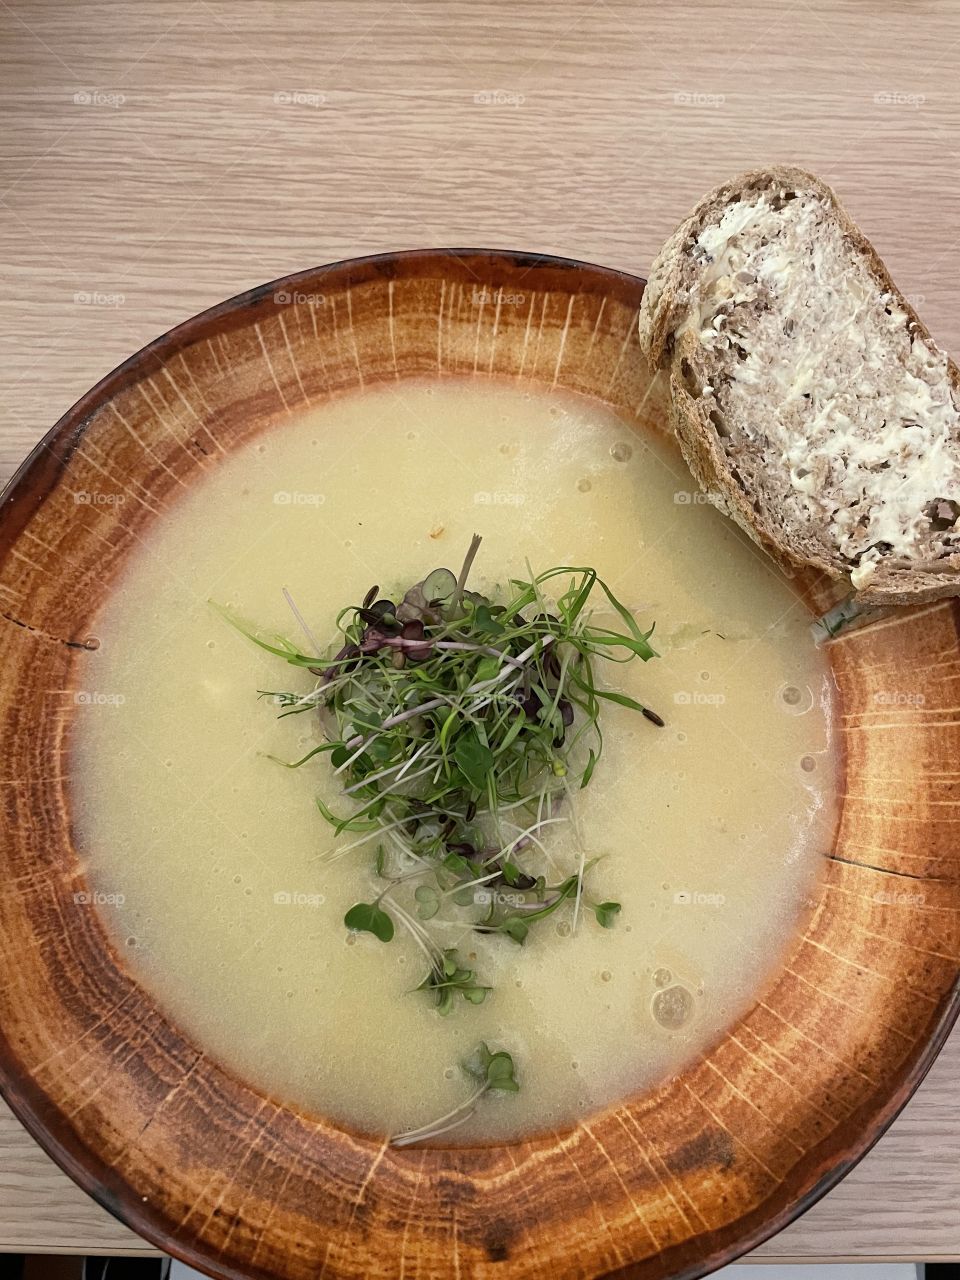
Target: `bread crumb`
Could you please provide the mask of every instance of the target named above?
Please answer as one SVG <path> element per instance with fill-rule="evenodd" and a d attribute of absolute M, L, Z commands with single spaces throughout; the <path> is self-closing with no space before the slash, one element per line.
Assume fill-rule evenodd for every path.
<path fill-rule="evenodd" d="M 445 526 L 441 525 L 436 525 L 429 533 L 429 537 L 435 540 L 440 538 L 445 531 Z"/>
<path fill-rule="evenodd" d="M 876 572 L 877 566 L 876 562 L 863 563 L 852 569 L 850 574 L 852 585 L 858 590 L 865 586 L 874 576 Z"/>

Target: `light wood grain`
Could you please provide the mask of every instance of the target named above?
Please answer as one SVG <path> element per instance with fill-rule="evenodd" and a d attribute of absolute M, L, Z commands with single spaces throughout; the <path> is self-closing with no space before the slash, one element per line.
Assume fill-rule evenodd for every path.
<path fill-rule="evenodd" d="M 954 4 L 774 3 L 645 6 L 614 0 L 531 0 L 304 3 L 69 3 L 64 0 L 0 0 L 0 46 L 4 58 L 0 251 L 7 281 L 0 302 L 4 350 L 0 469 L 4 479 L 63 410 L 104 373 L 160 331 L 224 297 L 302 266 L 381 249 L 437 244 L 509 246 L 581 257 L 642 273 L 676 221 L 707 188 L 738 169 L 778 159 L 804 164 L 833 183 L 944 346 L 960 350 L 960 322 L 953 299 L 960 258 L 956 218 L 960 185 L 960 12 Z M 873 1153 L 825 1200 L 755 1255 L 770 1258 L 960 1257 L 960 1039 L 954 1037 L 921 1090 Z M 61 1175 L 5 1110 L 0 1110 L 0 1249 L 148 1250 Z"/>

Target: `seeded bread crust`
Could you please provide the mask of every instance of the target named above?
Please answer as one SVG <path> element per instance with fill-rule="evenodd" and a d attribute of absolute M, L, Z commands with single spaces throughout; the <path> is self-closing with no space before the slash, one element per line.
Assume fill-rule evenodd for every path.
<path fill-rule="evenodd" d="M 697 206 L 666 243 L 652 267 L 640 310 L 639 339 L 652 364 L 669 375 L 674 430 L 694 477 L 713 502 L 783 566 L 812 566 L 839 580 L 851 571 L 828 529 L 805 527 L 789 515 L 790 475 L 781 458 L 762 450 L 763 432 L 742 431 L 739 424 L 723 422 L 710 391 L 712 381 L 719 376 L 718 361 L 700 339 L 696 321 L 699 265 L 692 254 L 702 230 L 718 224 L 725 211 L 735 202 L 782 193 L 810 193 L 824 202 L 842 235 L 845 249 L 863 260 L 881 293 L 892 295 L 907 317 L 909 332 L 937 347 L 912 306 L 896 287 L 880 257 L 843 209 L 833 191 L 816 177 L 798 168 L 780 166 L 745 173 L 715 190 Z M 877 561 L 871 579 L 856 591 L 863 603 L 914 604 L 960 594 L 960 553 L 931 560 L 895 558 Z M 952 360 L 945 363 L 955 402 L 960 396 L 960 372 Z M 960 459 L 960 441 L 953 442 Z"/>

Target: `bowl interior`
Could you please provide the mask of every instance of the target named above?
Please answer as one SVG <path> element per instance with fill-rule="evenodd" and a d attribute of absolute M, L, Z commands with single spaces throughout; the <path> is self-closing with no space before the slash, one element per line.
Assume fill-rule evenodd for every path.
<path fill-rule="evenodd" d="M 223 304 L 155 341 L 83 398 L 36 449 L 7 492 L 0 532 L 1 697 L 5 759 L 0 935 L 6 979 L 0 990 L 0 1081 L 5 1098 L 42 1144 L 96 1198 L 159 1246 L 216 1275 L 373 1276 L 466 1274 L 697 1275 L 757 1243 L 802 1210 L 869 1147 L 917 1085 L 956 1015 L 960 944 L 960 871 L 954 821 L 960 727 L 951 716 L 960 670 L 960 609 L 953 601 L 904 612 L 830 642 L 846 773 L 837 836 L 809 925 L 762 999 L 702 1058 L 660 1088 L 596 1115 L 573 1130 L 503 1146 L 396 1150 L 276 1103 L 222 1068 L 166 1018 L 123 966 L 93 911 L 76 909 L 87 883 L 71 827 L 67 756 L 78 652 L 87 642 L 96 610 L 150 522 L 230 451 L 291 413 L 344 390 L 412 376 L 490 375 L 592 395 L 651 432 L 664 430 L 664 388 L 652 381 L 635 338 L 642 282 L 591 266 L 523 255 L 466 251 L 393 255 L 309 271 Z M 802 584 L 815 608 L 833 599 L 832 587 L 812 579 Z M 124 503 L 84 504 L 85 492 L 124 494 Z"/>

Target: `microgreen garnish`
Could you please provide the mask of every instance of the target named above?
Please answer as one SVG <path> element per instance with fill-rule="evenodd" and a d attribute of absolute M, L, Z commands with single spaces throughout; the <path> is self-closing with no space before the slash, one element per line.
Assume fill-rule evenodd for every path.
<path fill-rule="evenodd" d="M 617 902 L 609 901 L 592 906 L 597 920 L 600 925 L 605 928 L 612 928 L 616 915 L 620 913 L 621 909 L 621 904 Z"/>
<path fill-rule="evenodd" d="M 476 1051 L 462 1064 L 465 1071 L 483 1084 L 485 1088 L 510 1092 L 519 1092 L 519 1086 L 515 1079 L 513 1062 L 510 1054 L 505 1051 L 492 1052 L 484 1041 L 480 1043 Z"/>
<path fill-rule="evenodd" d="M 338 616 L 339 639 L 332 656 L 322 656 L 309 624 L 286 590 L 288 602 L 312 652 L 303 652 L 283 636 L 265 640 L 227 615 L 228 620 L 264 650 L 318 677 L 310 693 L 270 692 L 282 716 L 313 712 L 326 740 L 286 767 L 299 768 L 315 757 L 326 756 L 344 794 L 332 807 L 317 796 L 317 808 L 339 837 L 351 833 L 328 857 L 337 858 L 375 841 L 375 875 L 387 885 L 374 901 L 354 903 L 343 918 L 347 927 L 389 943 L 399 925 L 413 938 L 429 967 L 417 990 L 429 993 L 441 1015 L 451 1011 L 458 999 L 479 1005 L 490 990 L 437 934 L 448 927 L 524 943 L 532 927 L 569 905 L 573 931 L 585 906 L 601 926 L 611 928 L 621 904 L 587 900 L 584 881 L 593 868 L 579 824 L 576 795 L 591 782 L 603 752 L 600 713 L 605 702 L 638 711 L 656 726 L 665 723 L 657 713 L 624 693 L 601 687 L 594 672 L 597 659 L 624 662 L 655 657 L 649 636 L 593 568 L 562 566 L 512 581 L 496 598 L 467 589 L 467 579 L 481 542 L 475 534 L 458 575 L 440 567 L 392 599 L 375 586 Z M 555 883 L 546 882 L 550 835 L 564 824 L 576 837 L 575 869 Z M 599 601 L 621 629 L 598 624 L 589 606 Z"/>
<path fill-rule="evenodd" d="M 384 943 L 388 943 L 394 938 L 394 924 L 390 916 L 379 906 L 379 902 L 368 903 L 360 902 L 349 909 L 344 918 L 345 926 L 354 931 L 363 931 L 371 933 Z"/>
<path fill-rule="evenodd" d="M 439 965 L 434 965 L 416 989 L 434 993 L 436 1010 L 444 1017 L 452 1010 L 455 998 L 459 993 L 468 1003 L 481 1004 L 491 988 L 478 983 L 473 970 L 461 967 L 456 949 L 451 948 L 444 951 L 442 960 Z"/>
<path fill-rule="evenodd" d="M 510 1054 L 503 1050 L 491 1051 L 485 1042 L 481 1042 L 472 1055 L 461 1063 L 461 1068 L 477 1083 L 474 1091 L 461 1103 L 444 1115 L 427 1124 L 394 1136 L 390 1141 L 393 1146 L 402 1147 L 439 1136 L 465 1123 L 475 1113 L 478 1102 L 489 1091 L 518 1092 L 520 1087 L 516 1080 L 513 1060 Z"/>
<path fill-rule="evenodd" d="M 544 919 L 555 913 L 562 904 L 577 893 L 582 881 L 582 873 L 571 875 L 557 886 L 545 887 L 541 878 L 535 882 L 533 900 L 515 906 L 498 920 L 494 911 L 489 920 L 476 926 L 478 931 L 504 934 L 520 945 L 525 941 L 531 924 Z"/>
<path fill-rule="evenodd" d="M 440 906 L 440 896 L 437 890 L 432 885 L 422 884 L 415 889 L 414 895 L 417 903 L 417 913 L 420 919 L 428 920 L 437 914 Z"/>

